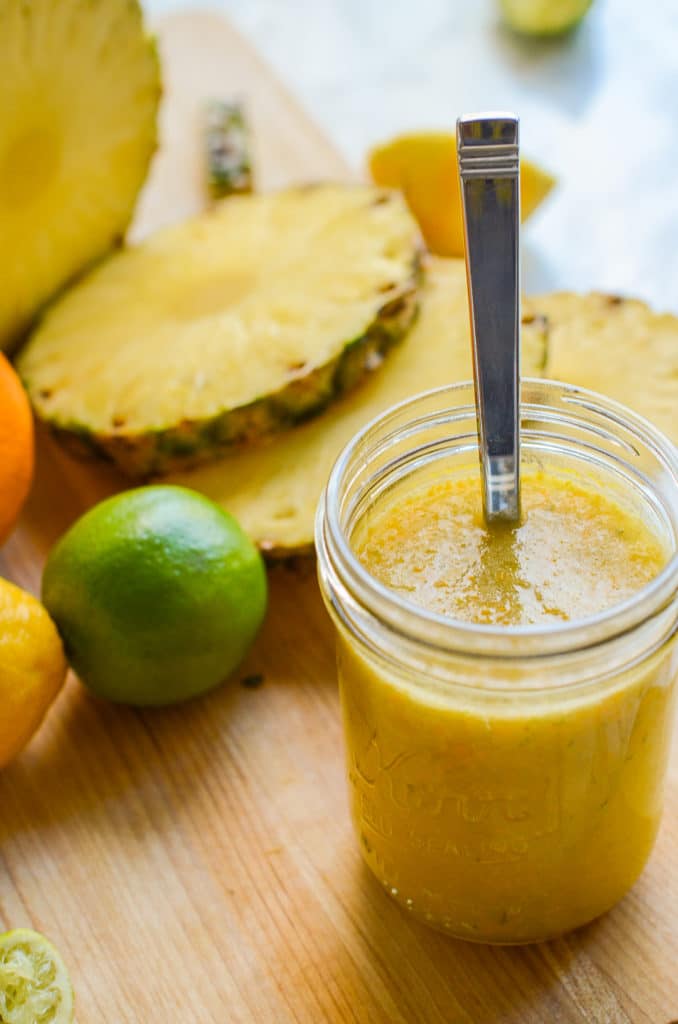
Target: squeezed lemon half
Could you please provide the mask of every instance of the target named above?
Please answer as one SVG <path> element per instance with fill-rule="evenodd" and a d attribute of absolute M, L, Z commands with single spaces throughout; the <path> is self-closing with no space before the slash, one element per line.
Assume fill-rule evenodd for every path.
<path fill-rule="evenodd" d="M 28 929 L 17 929 L 0 935 L 0 1024 L 74 1024 L 74 1004 L 72 987 L 66 967 L 59 953 L 43 935 Z"/>

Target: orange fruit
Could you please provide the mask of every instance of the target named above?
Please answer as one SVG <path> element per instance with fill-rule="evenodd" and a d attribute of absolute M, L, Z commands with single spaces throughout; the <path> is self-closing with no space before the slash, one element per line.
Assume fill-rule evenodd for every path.
<path fill-rule="evenodd" d="M 459 257 L 464 255 L 464 239 L 462 213 L 457 171 L 456 138 L 453 134 L 442 132 L 418 132 L 400 136 L 371 150 L 368 158 L 370 174 L 376 185 L 401 189 L 429 247 L 434 254 L 447 257 Z M 521 217 L 524 221 L 543 200 L 555 184 L 555 179 L 536 165 L 521 159 Z"/>
<path fill-rule="evenodd" d="M 0 544 L 6 540 L 17 519 L 30 488 L 34 465 L 34 440 L 32 412 L 26 393 L 17 374 L 5 356 L 0 353 Z"/>

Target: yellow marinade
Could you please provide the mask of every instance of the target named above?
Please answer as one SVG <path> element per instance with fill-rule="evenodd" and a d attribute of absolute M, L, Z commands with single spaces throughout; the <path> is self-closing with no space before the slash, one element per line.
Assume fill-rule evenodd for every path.
<path fill-rule="evenodd" d="M 367 863 L 393 896 L 419 917 L 458 936 L 492 942 L 531 941 L 559 934 L 600 914 L 620 898 L 640 873 L 654 842 L 661 812 L 662 788 L 670 736 L 673 683 L 666 653 L 593 693 L 565 697 L 556 693 L 493 699 L 427 687 L 425 674 L 412 686 L 342 635 L 339 642 L 339 671 L 346 728 L 353 816 Z M 631 596 L 661 570 L 668 556 L 657 534 L 641 517 L 598 490 L 546 471 L 524 474 L 521 524 L 489 529 L 483 521 L 477 475 L 412 488 L 381 499 L 355 528 L 351 544 L 370 573 L 409 601 L 453 619 L 508 626 L 552 625 L 592 615 Z"/>

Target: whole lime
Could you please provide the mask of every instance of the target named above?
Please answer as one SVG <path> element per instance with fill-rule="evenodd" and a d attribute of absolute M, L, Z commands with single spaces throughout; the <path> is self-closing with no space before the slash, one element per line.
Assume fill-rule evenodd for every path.
<path fill-rule="evenodd" d="M 593 0 L 500 0 L 500 4 L 505 20 L 514 31 L 527 35 L 544 36 L 558 35 L 569 31 L 579 24 L 591 6 Z"/>
<path fill-rule="evenodd" d="M 267 599 L 266 573 L 261 556 L 233 517 L 205 497 L 186 488 L 174 486 L 146 486 L 107 499 L 83 515 L 60 540 L 50 554 L 43 577 L 42 597 L 62 636 L 68 658 L 81 679 L 95 693 L 114 701 L 136 705 L 162 705 L 184 700 L 211 689 L 231 673 L 245 655 L 263 620 Z"/>

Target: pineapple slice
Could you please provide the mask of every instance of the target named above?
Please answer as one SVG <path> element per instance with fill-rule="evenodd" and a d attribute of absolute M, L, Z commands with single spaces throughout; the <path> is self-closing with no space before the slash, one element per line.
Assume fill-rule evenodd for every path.
<path fill-rule="evenodd" d="M 322 416 L 271 440 L 267 445 L 241 452 L 206 467 L 171 477 L 171 481 L 197 489 L 230 510 L 268 557 L 282 557 L 307 552 L 312 548 L 316 506 L 332 466 L 343 447 L 358 430 L 385 409 L 423 390 L 471 378 L 472 369 L 465 269 L 462 260 L 432 259 L 423 286 L 419 319 L 407 337 L 388 358 L 380 372 L 369 379 L 360 389 L 344 397 Z M 534 375 L 542 372 L 547 356 L 547 321 L 524 302 L 522 350 L 523 372 Z"/>
<path fill-rule="evenodd" d="M 141 477 L 206 460 L 233 444 L 261 437 L 315 414 L 379 363 L 382 354 L 403 335 L 415 315 L 420 243 L 419 231 L 400 194 L 367 186 L 322 185 L 260 195 L 232 196 L 200 217 L 166 230 L 113 257 L 54 306 L 19 357 L 18 366 L 38 415 L 79 448 L 108 456 L 130 475 Z"/>
<path fill-rule="evenodd" d="M 0 5 L 0 263 L 2 270 L 0 297 L 0 348 L 9 348 L 19 340 L 42 305 L 66 282 L 116 244 L 125 231 L 156 144 L 156 115 L 160 92 L 158 57 L 153 42 L 145 35 L 139 3 L 132 0 L 5 0 Z"/>
<path fill-rule="evenodd" d="M 599 293 L 587 294 L 555 293 L 535 298 L 535 304 L 548 316 L 551 327 L 548 376 L 603 393 L 635 410 L 658 426 L 674 443 L 678 444 L 678 318 L 669 314 L 656 314 L 642 301 Z"/>

